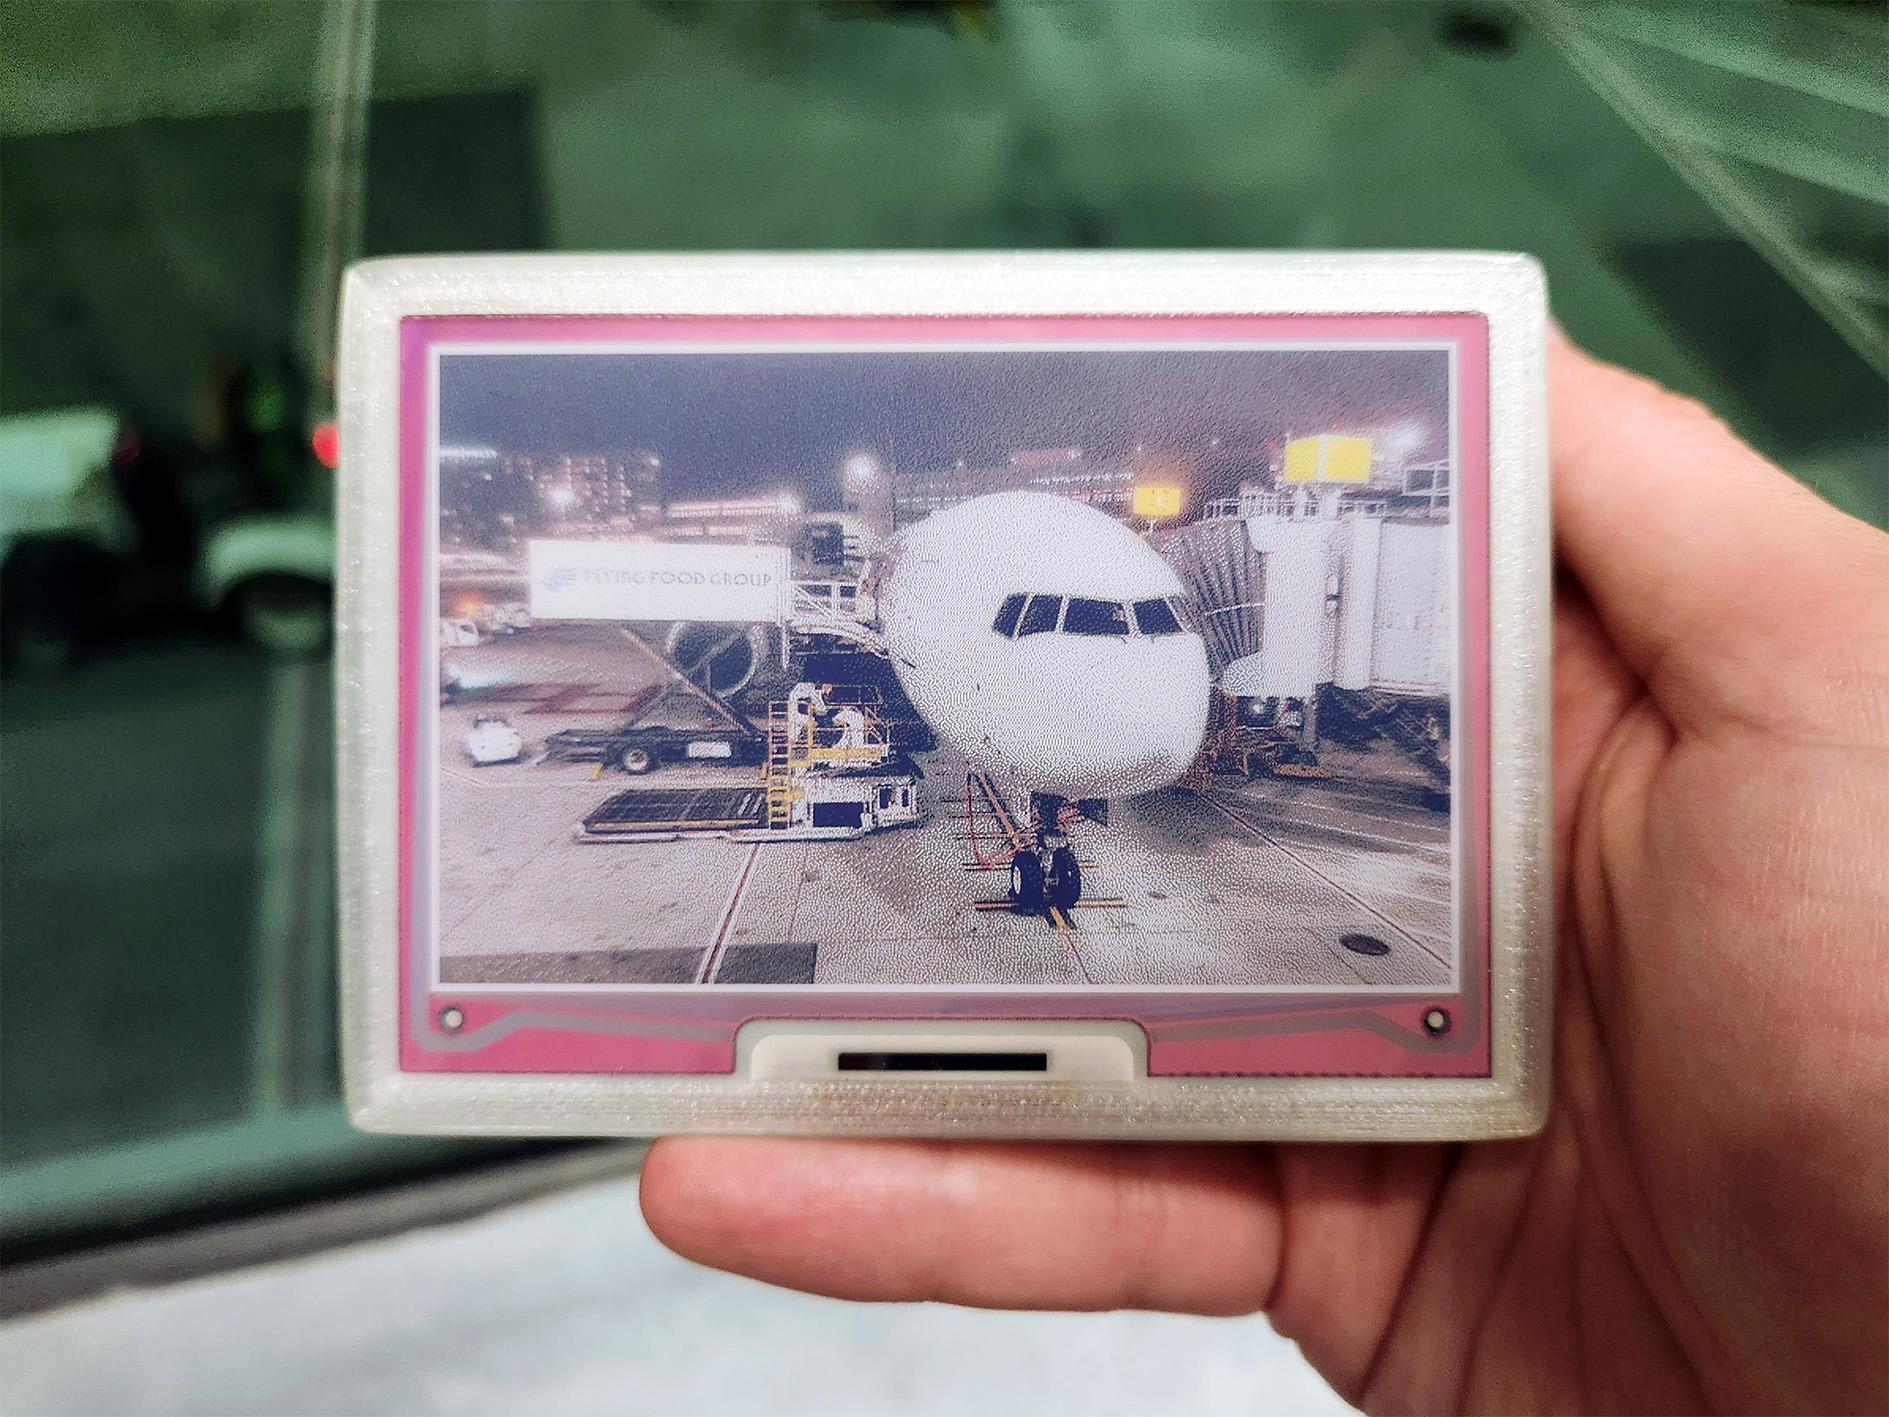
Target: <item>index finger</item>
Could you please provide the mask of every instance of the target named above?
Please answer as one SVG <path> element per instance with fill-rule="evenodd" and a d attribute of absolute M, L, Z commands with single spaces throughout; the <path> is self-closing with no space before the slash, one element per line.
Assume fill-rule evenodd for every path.
<path fill-rule="evenodd" d="M 1278 1270 L 1281 1236 L 1276 1182 L 1262 1149 L 1251 1147 L 767 1138 L 676 1137 L 659 1140 L 646 1159 L 640 1196 L 650 1228 L 664 1243 L 688 1258 L 778 1284 L 855 1300 L 935 1300 L 993 1308 L 1111 1309 L 1129 1307 L 1240 1314 L 1264 1305 Z"/>

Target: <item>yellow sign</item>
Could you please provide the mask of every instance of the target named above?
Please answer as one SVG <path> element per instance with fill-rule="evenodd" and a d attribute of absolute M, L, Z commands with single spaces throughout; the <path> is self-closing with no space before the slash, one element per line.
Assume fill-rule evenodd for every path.
<path fill-rule="evenodd" d="M 1155 518 L 1173 517 L 1180 514 L 1183 500 L 1183 491 L 1180 487 L 1152 484 L 1135 486 L 1133 500 L 1133 515 Z"/>
<path fill-rule="evenodd" d="M 1371 461 L 1371 441 L 1365 438 L 1327 435 L 1293 440 L 1286 445 L 1283 480 L 1289 483 L 1321 482 L 1363 483 L 1369 480 Z"/>

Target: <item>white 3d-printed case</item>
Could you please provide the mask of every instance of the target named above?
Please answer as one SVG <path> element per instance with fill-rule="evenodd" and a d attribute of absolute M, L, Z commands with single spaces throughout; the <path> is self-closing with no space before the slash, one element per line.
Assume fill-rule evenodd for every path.
<path fill-rule="evenodd" d="M 1135 1138 L 1464 1139 L 1532 1132 L 1547 1108 L 1551 953 L 1548 793 L 1549 587 L 1544 284 L 1534 261 L 1510 254 L 1127 254 L 479 257 L 370 261 L 347 276 L 341 344 L 339 658 L 344 1055 L 352 1116 L 370 1130 L 481 1134 L 721 1131 Z"/>

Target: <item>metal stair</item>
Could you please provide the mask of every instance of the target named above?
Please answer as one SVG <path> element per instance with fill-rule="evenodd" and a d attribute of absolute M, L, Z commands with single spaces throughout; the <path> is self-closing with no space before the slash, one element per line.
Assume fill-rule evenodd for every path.
<path fill-rule="evenodd" d="M 767 823 L 770 828 L 781 828 L 790 824 L 796 792 L 791 767 L 791 743 L 786 703 L 776 702 L 770 705 L 767 726 L 768 756 L 764 771 Z"/>

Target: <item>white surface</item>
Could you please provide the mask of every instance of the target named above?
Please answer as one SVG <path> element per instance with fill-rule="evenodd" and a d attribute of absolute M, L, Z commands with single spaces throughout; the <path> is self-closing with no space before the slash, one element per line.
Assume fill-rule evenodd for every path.
<path fill-rule="evenodd" d="M 0 1326 L 0 1405 L 9 1417 L 37 1414 L 412 1414 L 1011 1414 L 1344 1414 L 1348 1409 L 1262 1317 L 1226 1320 L 1131 1313 L 1077 1315 L 984 1313 L 932 1305 L 855 1305 L 794 1294 L 696 1267 L 666 1252 L 643 1227 L 632 1179 L 594 1185 L 466 1223 L 151 1292 L 119 1294 Z"/>

